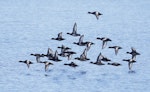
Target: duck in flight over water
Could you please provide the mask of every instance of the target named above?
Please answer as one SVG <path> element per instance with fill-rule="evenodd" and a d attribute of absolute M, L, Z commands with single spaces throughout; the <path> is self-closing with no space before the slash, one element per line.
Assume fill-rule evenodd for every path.
<path fill-rule="evenodd" d="M 73 27 L 73 29 L 72 33 L 66 33 L 73 36 L 79 36 L 81 35 L 77 33 L 77 23 L 75 23 Z"/>
<path fill-rule="evenodd" d="M 93 12 L 88 12 L 88 14 L 92 14 L 96 16 L 97 20 L 98 20 L 100 15 L 104 15 L 100 13 L 101 12 L 95 11 Z"/>
<path fill-rule="evenodd" d="M 24 60 L 26 61 L 20 61 L 18 62 L 25 63 L 29 69 L 30 65 L 30 64 L 33 64 L 34 63 L 28 60 Z"/>

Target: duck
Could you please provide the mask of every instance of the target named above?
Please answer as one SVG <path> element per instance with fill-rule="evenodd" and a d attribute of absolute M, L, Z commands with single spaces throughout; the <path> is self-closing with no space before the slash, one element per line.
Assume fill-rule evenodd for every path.
<path fill-rule="evenodd" d="M 53 65 L 53 63 L 46 61 L 42 62 L 39 63 L 44 63 L 45 65 L 45 73 L 48 69 L 49 65 Z"/>
<path fill-rule="evenodd" d="M 108 65 L 119 66 L 122 64 L 115 62 L 112 63 L 107 63 Z"/>
<path fill-rule="evenodd" d="M 18 62 L 25 63 L 29 69 L 30 65 L 30 64 L 33 64 L 34 63 L 29 60 L 23 60 L 25 61 L 20 61 Z"/>
<path fill-rule="evenodd" d="M 83 52 L 80 56 L 81 57 L 77 57 L 74 59 L 78 60 L 83 61 L 91 60 L 88 58 L 87 57 L 87 52 L 86 47 Z"/>
<path fill-rule="evenodd" d="M 58 37 L 56 38 L 51 38 L 52 40 L 56 40 L 61 41 L 66 39 L 62 38 L 62 32 L 60 32 L 59 34 L 58 32 Z"/>
<path fill-rule="evenodd" d="M 102 41 L 102 48 L 103 50 L 106 46 L 108 41 L 112 41 L 110 38 L 104 37 L 101 38 L 99 37 L 96 38 Z"/>
<path fill-rule="evenodd" d="M 64 52 L 66 52 L 70 49 L 72 48 L 66 47 L 63 45 L 60 47 L 57 48 L 61 48 L 61 53 L 57 55 L 64 57 L 68 56 L 66 55 L 68 54 Z"/>
<path fill-rule="evenodd" d="M 78 65 L 73 62 L 72 62 L 68 64 L 66 63 L 63 65 L 67 65 L 73 67 L 77 67 Z"/>
<path fill-rule="evenodd" d="M 87 42 L 86 48 L 88 52 L 91 47 L 92 43 L 92 42 Z"/>
<path fill-rule="evenodd" d="M 48 48 L 47 53 L 48 54 L 42 54 L 42 55 L 47 57 L 49 61 L 50 60 L 53 59 L 54 55 L 54 53 L 52 49 L 50 48 Z"/>
<path fill-rule="evenodd" d="M 137 62 L 135 60 L 131 58 L 132 59 L 123 59 L 123 61 L 127 61 L 128 63 L 128 67 L 130 71 L 133 65 L 133 63 Z"/>
<path fill-rule="evenodd" d="M 84 42 L 83 41 L 84 35 L 81 35 L 78 42 L 76 42 L 72 43 L 80 46 L 85 46 L 89 43 L 92 45 L 95 44 L 93 42 L 88 42 L 90 41 Z"/>
<path fill-rule="evenodd" d="M 135 60 L 137 55 L 139 55 L 141 54 L 137 52 L 135 48 L 131 47 L 132 52 L 131 50 L 131 52 L 126 52 L 127 54 L 131 54 L 132 55 L 132 59 L 134 59 Z"/>
<path fill-rule="evenodd" d="M 49 59 L 56 62 L 63 61 L 58 58 L 58 53 L 56 49 L 53 59 L 52 57 L 52 59 Z"/>
<path fill-rule="evenodd" d="M 90 62 L 90 63 L 98 65 L 105 65 L 105 64 L 101 62 L 101 53 L 100 53 L 97 58 L 97 61 L 95 62 Z"/>
<path fill-rule="evenodd" d="M 93 12 L 88 12 L 88 14 L 92 14 L 96 16 L 97 20 L 100 18 L 98 17 L 104 14 L 99 13 L 101 12 L 95 11 Z"/>
<path fill-rule="evenodd" d="M 112 60 L 108 59 L 105 55 L 104 57 L 100 52 L 100 57 L 102 61 L 107 62 Z"/>
<path fill-rule="evenodd" d="M 121 49 L 123 48 L 119 46 L 110 46 L 107 48 L 113 48 L 115 51 L 115 55 L 117 55 L 120 48 Z"/>
<path fill-rule="evenodd" d="M 77 23 L 75 22 L 74 24 L 72 33 L 66 33 L 73 36 L 79 36 L 81 35 L 77 33 Z"/>
<path fill-rule="evenodd" d="M 36 57 L 37 64 L 38 63 L 40 62 L 40 58 L 45 56 L 42 54 L 31 54 L 33 53 L 29 54 Z"/>

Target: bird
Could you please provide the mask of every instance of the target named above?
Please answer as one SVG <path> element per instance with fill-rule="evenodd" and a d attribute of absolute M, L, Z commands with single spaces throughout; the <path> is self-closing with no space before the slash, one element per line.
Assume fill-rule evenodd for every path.
<path fill-rule="evenodd" d="M 38 63 L 40 62 L 40 58 L 45 56 L 42 54 L 29 54 L 36 57 L 37 64 Z"/>
<path fill-rule="evenodd" d="M 76 44 L 80 46 L 85 46 L 89 43 L 91 43 L 91 45 L 95 44 L 92 42 L 90 42 L 86 41 L 88 42 L 83 42 L 84 35 L 81 35 L 78 42 L 75 42 L 72 44 Z"/>
<path fill-rule="evenodd" d="M 58 37 L 56 38 L 51 38 L 52 40 L 56 40 L 61 41 L 66 39 L 62 38 L 62 32 L 60 32 L 59 34 L 58 32 Z"/>
<path fill-rule="evenodd" d="M 63 65 L 67 65 L 73 67 L 77 67 L 78 65 L 73 62 L 72 62 L 68 64 L 66 63 Z"/>
<path fill-rule="evenodd" d="M 111 46 L 108 48 L 113 48 L 115 51 L 115 55 L 117 55 L 120 48 L 121 49 L 123 48 L 119 46 Z"/>
<path fill-rule="evenodd" d="M 91 59 L 87 58 L 87 52 L 86 47 L 83 52 L 80 56 L 81 57 L 77 57 L 74 59 L 82 61 L 90 60 Z"/>
<path fill-rule="evenodd" d="M 107 63 L 108 65 L 119 66 L 122 64 L 115 62 L 112 63 Z"/>
<path fill-rule="evenodd" d="M 56 62 L 63 61 L 58 58 L 58 54 L 57 50 L 56 50 L 53 58 L 49 60 L 56 61 Z"/>
<path fill-rule="evenodd" d="M 86 46 L 87 51 L 89 51 L 90 48 L 92 44 L 92 42 L 88 42 Z"/>
<path fill-rule="evenodd" d="M 95 62 L 90 62 L 90 63 L 98 65 L 105 65 L 105 64 L 101 62 L 101 53 L 100 53 L 97 58 L 97 61 Z"/>
<path fill-rule="evenodd" d="M 69 51 L 67 50 L 72 48 L 66 47 L 63 45 L 60 47 L 57 48 L 61 48 L 61 53 L 57 55 L 64 57 L 68 56 L 67 55 L 67 53 L 63 53 Z"/>
<path fill-rule="evenodd" d="M 105 37 L 99 38 L 101 37 L 97 37 L 97 39 L 102 40 L 102 48 L 103 50 L 106 46 L 108 41 L 113 41 L 109 38 Z"/>
<path fill-rule="evenodd" d="M 105 55 L 104 57 L 100 52 L 100 57 L 102 61 L 107 62 L 112 60 L 108 59 Z"/>
<path fill-rule="evenodd" d="M 26 61 L 20 61 L 18 62 L 25 63 L 29 69 L 30 65 L 30 64 L 33 64 L 34 63 L 28 60 L 24 60 Z"/>
<path fill-rule="evenodd" d="M 66 33 L 73 36 L 79 36 L 81 35 L 77 33 L 77 23 L 75 22 L 74 24 L 72 33 Z"/>
<path fill-rule="evenodd" d="M 133 65 L 133 63 L 137 62 L 135 60 L 131 58 L 132 59 L 123 59 L 123 61 L 127 61 L 128 63 L 128 67 L 130 71 Z"/>
<path fill-rule="evenodd" d="M 47 57 L 49 61 L 50 60 L 53 59 L 54 55 L 53 50 L 49 48 L 48 47 L 47 54 L 42 54 L 42 55 Z"/>
<path fill-rule="evenodd" d="M 132 52 L 131 50 L 131 52 L 126 52 L 127 54 L 131 54 L 132 55 L 132 59 L 136 60 L 134 59 L 136 59 L 136 55 L 140 55 L 141 54 L 137 52 L 135 48 L 131 47 Z"/>
<path fill-rule="evenodd" d="M 45 73 L 48 69 L 49 65 L 53 65 L 53 63 L 46 61 L 42 62 L 39 63 L 44 63 L 45 65 Z"/>
<path fill-rule="evenodd" d="M 97 20 L 98 20 L 100 15 L 104 15 L 100 13 L 101 12 L 95 11 L 93 12 L 88 12 L 88 14 L 92 14 L 96 16 Z"/>

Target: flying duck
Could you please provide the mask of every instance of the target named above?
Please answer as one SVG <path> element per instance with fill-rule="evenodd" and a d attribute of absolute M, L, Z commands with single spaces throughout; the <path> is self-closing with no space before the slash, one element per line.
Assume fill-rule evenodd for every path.
<path fill-rule="evenodd" d="M 108 48 L 113 48 L 115 51 L 115 55 L 117 55 L 117 54 L 120 48 L 121 49 L 123 48 L 119 46 L 111 46 Z"/>
<path fill-rule="evenodd" d="M 51 38 L 52 40 L 56 40 L 61 41 L 66 39 L 62 38 L 62 32 L 60 32 L 59 34 L 58 32 L 58 37 L 56 38 Z"/>
<path fill-rule="evenodd" d="M 56 50 L 53 58 L 49 60 L 57 61 L 55 62 L 63 61 L 58 58 L 58 54 L 57 50 Z"/>
<path fill-rule="evenodd" d="M 112 63 L 107 63 L 108 65 L 119 66 L 122 64 L 115 62 Z"/>
<path fill-rule="evenodd" d="M 102 63 L 101 60 L 101 53 L 100 53 L 97 58 L 97 61 L 95 62 L 90 62 L 90 63 L 98 65 L 106 65 Z"/>
<path fill-rule="evenodd" d="M 127 61 L 128 63 L 129 70 L 131 70 L 131 69 L 133 65 L 133 63 L 137 62 L 133 59 L 123 59 L 123 61 Z"/>
<path fill-rule="evenodd" d="M 100 53 L 100 57 L 102 61 L 106 62 L 111 61 L 111 60 L 104 56 Z"/>
<path fill-rule="evenodd" d="M 73 62 L 72 62 L 68 64 L 66 63 L 63 65 L 67 65 L 73 67 L 77 67 L 78 65 Z"/>
<path fill-rule="evenodd" d="M 76 44 L 80 46 L 86 46 L 89 42 L 83 42 L 83 39 L 84 35 L 81 35 L 79 39 L 79 42 L 74 42 L 74 44 Z M 91 44 L 92 45 L 95 43 L 90 42 Z"/>
<path fill-rule="evenodd" d="M 132 52 L 131 50 L 131 52 L 126 52 L 127 54 L 131 54 L 132 55 L 132 59 L 136 60 L 134 59 L 136 59 L 136 55 L 140 55 L 141 54 L 137 52 L 135 48 L 131 47 Z"/>
<path fill-rule="evenodd" d="M 96 16 L 97 20 L 98 20 L 100 15 L 104 15 L 100 13 L 101 12 L 95 11 L 93 12 L 88 12 L 88 14 L 92 14 Z"/>
<path fill-rule="evenodd" d="M 42 54 L 29 54 L 36 57 L 37 64 L 38 63 L 40 62 L 40 57 L 44 57 L 44 55 Z"/>
<path fill-rule="evenodd" d="M 29 65 L 34 63 L 28 60 L 24 60 L 26 61 L 19 61 L 19 62 L 27 64 L 28 69 L 29 67 L 31 66 Z"/>
<path fill-rule="evenodd" d="M 82 61 L 90 60 L 91 59 L 87 58 L 87 52 L 86 47 L 83 52 L 80 56 L 81 57 L 76 57 L 75 59 Z"/>
<path fill-rule="evenodd" d="M 66 33 L 73 36 L 79 36 L 81 35 L 77 33 L 77 23 L 74 23 L 73 29 L 72 33 Z"/>
<path fill-rule="evenodd" d="M 48 47 L 47 54 L 42 54 L 42 55 L 47 57 L 49 61 L 50 60 L 53 59 L 54 55 L 53 50 L 49 48 Z"/>
<path fill-rule="evenodd" d="M 46 61 L 42 62 L 39 63 L 44 63 L 45 65 L 45 71 L 47 71 L 49 66 L 49 65 L 53 65 L 53 63 Z"/>
<path fill-rule="evenodd" d="M 102 40 L 102 48 L 103 50 L 106 46 L 108 41 L 113 41 L 111 39 L 104 37 L 101 38 L 97 37 L 97 39 Z"/>

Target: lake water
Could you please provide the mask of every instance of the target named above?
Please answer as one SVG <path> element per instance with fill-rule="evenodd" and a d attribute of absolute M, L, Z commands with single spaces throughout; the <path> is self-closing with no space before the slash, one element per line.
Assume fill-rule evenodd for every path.
<path fill-rule="evenodd" d="M 112 92 L 110 91 L 118 92 L 150 92 L 150 79 L 149 75 L 150 64 L 146 64 L 149 62 L 150 48 L 149 50 L 150 45 L 149 41 L 150 37 L 150 11 L 149 13 L 150 5 L 150 1 L 148 0 L 79 0 L 0 0 L 0 55 L 1 56 L 0 61 L 0 92 L 71 92 Z M 73 55 L 72 60 L 68 61 L 67 58 L 59 57 L 63 62 L 57 62 L 49 61 L 54 63 L 54 65 L 49 67 L 49 71 L 45 72 L 44 68 L 44 64 L 36 63 L 35 57 L 34 57 L 29 54 L 34 53 L 46 53 L 48 48 L 50 48 L 54 51 L 56 50 L 60 51 L 57 47 L 63 44 L 66 46 L 71 47 L 73 51 L 77 52 L 77 54 Z M 78 33 L 84 34 L 84 41 L 91 41 L 95 43 L 91 48 L 87 54 L 87 57 L 90 58 L 90 61 L 83 62 L 73 59 L 74 58 L 80 56 L 85 47 L 78 46 L 72 43 L 78 41 L 79 37 L 74 37 L 66 34 L 67 32 L 71 32 L 75 21 L 77 24 Z M 121 63 L 123 65 L 117 67 L 108 65 L 100 66 L 93 65 L 88 62 L 92 61 L 96 61 L 97 56 L 100 52 L 104 55 L 111 59 L 112 61 Z M 127 59 L 131 58 L 131 55 L 126 54 L 127 51 L 131 51 L 130 47 L 134 47 L 141 55 L 136 57 L 137 62 L 133 64 L 132 70 L 135 72 L 129 72 L 128 66 L 127 62 L 123 62 L 122 59 Z M 102 42 L 96 39 L 98 37 L 108 37 L 113 41 L 108 43 L 106 49 L 101 49 Z M 53 37 L 57 37 L 58 32 L 63 32 L 63 36 L 66 40 L 59 42 L 50 39 Z M 114 50 L 108 48 L 108 46 L 112 46 L 114 45 L 118 45 L 124 48 L 119 51 L 117 57 L 114 53 Z M 34 62 L 28 70 L 26 65 L 18 62 L 20 60 L 26 60 L 26 59 L 30 60 Z M 95 16 L 87 13 L 89 11 L 100 11 L 103 15 L 97 20 Z M 72 61 L 76 63 L 80 66 L 78 67 L 74 68 L 67 66 L 62 65 Z M 41 58 L 42 62 L 48 59 L 46 58 Z"/>

